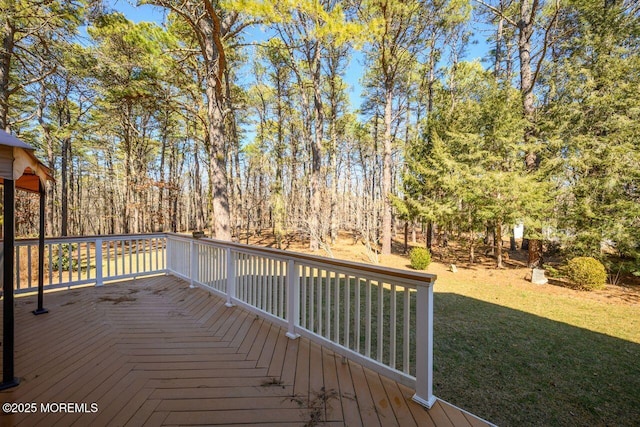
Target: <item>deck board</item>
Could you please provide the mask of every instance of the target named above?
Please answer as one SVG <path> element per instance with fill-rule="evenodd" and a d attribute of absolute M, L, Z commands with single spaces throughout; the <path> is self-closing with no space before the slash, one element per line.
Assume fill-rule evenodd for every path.
<path fill-rule="evenodd" d="M 428 411 L 411 401 L 411 390 L 341 357 L 330 350 L 303 338 L 292 340 L 286 337 L 286 330 L 238 307 L 226 308 L 223 299 L 171 276 L 158 276 L 97 287 L 89 287 L 45 294 L 45 305 L 51 313 L 34 317 L 35 296 L 16 298 L 16 373 L 22 380 L 18 387 L 0 392 L 2 402 L 34 402 L 38 405 L 55 402 L 97 403 L 98 413 L 0 414 L 0 426 L 126 425 L 131 426 L 206 425 L 296 425 L 313 424 L 333 426 L 417 425 L 456 426 L 485 425 L 482 421 L 441 401 Z"/>
<path fill-rule="evenodd" d="M 362 366 L 351 361 L 349 361 L 350 369 L 356 398 L 362 419 L 362 425 L 367 426 L 380 426 L 381 424 L 374 401 L 365 376 L 365 370 Z"/>

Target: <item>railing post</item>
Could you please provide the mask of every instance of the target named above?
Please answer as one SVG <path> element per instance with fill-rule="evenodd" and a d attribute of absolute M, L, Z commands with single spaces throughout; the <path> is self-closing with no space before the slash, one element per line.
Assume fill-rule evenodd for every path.
<path fill-rule="evenodd" d="M 195 282 L 197 275 L 197 266 L 198 262 L 196 245 L 192 239 L 190 242 L 190 269 L 189 273 L 190 279 L 190 288 L 195 288 Z"/>
<path fill-rule="evenodd" d="M 225 304 L 228 307 L 234 307 L 235 305 L 233 302 L 236 296 L 235 275 L 235 265 L 233 255 L 231 248 L 226 248 L 227 274 L 227 281 L 226 294 L 227 300 Z"/>
<path fill-rule="evenodd" d="M 167 275 L 168 275 L 175 270 L 174 256 L 175 246 L 170 236 L 167 236 L 167 248 L 164 255 L 164 268 Z"/>
<path fill-rule="evenodd" d="M 296 270 L 295 261 L 290 259 L 288 262 L 287 273 L 287 292 L 286 296 L 288 329 L 286 336 L 291 339 L 297 339 L 300 335 L 296 333 L 296 329 L 299 325 L 299 317 L 300 309 L 299 302 L 300 298 L 299 279 Z"/>
<path fill-rule="evenodd" d="M 433 394 L 433 281 L 425 286 L 419 286 L 417 290 L 416 309 L 416 380 L 415 393 L 411 399 L 428 409 L 432 407 L 436 400 Z"/>
<path fill-rule="evenodd" d="M 172 252 L 172 242 L 169 235 L 166 235 L 166 244 L 164 254 L 164 259 L 165 275 L 169 275 L 172 270 L 171 256 Z"/>
<path fill-rule="evenodd" d="M 95 248 L 96 270 L 96 286 L 103 286 L 103 264 L 102 243 L 102 239 L 98 238 L 95 243 Z"/>

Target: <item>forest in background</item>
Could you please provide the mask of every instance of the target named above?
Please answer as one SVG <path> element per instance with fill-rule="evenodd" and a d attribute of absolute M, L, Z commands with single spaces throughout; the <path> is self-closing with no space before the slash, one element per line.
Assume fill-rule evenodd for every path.
<path fill-rule="evenodd" d="M 165 23 L 133 22 L 98 0 L 1 0 L 2 39 L 0 54 L 0 125 L 37 147 L 39 156 L 53 168 L 56 180 L 47 190 L 47 236 L 202 230 L 222 239 L 237 239 L 242 233 L 270 231 L 279 243 L 291 233 L 306 237 L 311 248 L 330 250 L 339 230 L 348 230 L 375 252 L 390 253 L 392 234 L 424 232 L 427 247 L 452 235 L 464 236 L 472 260 L 474 241 L 484 234 L 494 239 L 498 267 L 502 262 L 502 242 L 516 224 L 523 223 L 529 244 L 529 265 L 540 264 L 544 241 L 560 242 L 568 254 L 602 256 L 605 252 L 631 261 L 640 272 L 640 5 L 634 0 L 310 0 L 271 2 L 244 0 L 141 0 L 167 10 Z M 364 61 L 362 105 L 351 105 L 345 76 L 356 51 Z M 36 233 L 37 201 L 23 194 L 18 203 L 18 232 L 24 236 Z M 464 60 L 479 25 L 488 36 L 489 54 L 481 62 Z M 259 27 L 268 37 L 252 40 Z"/>

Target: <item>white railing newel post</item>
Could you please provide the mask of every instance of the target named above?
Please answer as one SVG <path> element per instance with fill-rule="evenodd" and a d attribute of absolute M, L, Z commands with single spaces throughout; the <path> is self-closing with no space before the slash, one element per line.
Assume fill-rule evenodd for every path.
<path fill-rule="evenodd" d="M 236 296 L 235 264 L 233 252 L 229 246 L 226 250 L 227 272 L 227 287 L 226 296 L 227 300 L 225 304 L 228 307 L 234 307 L 235 305 L 233 302 Z"/>
<path fill-rule="evenodd" d="M 297 328 L 299 325 L 300 301 L 300 297 L 299 278 L 296 269 L 295 260 L 289 259 L 287 267 L 287 292 L 286 296 L 287 310 L 286 316 L 288 324 L 288 331 L 285 335 L 291 339 L 296 339 L 300 336 L 297 332 Z"/>
<path fill-rule="evenodd" d="M 437 400 L 433 394 L 433 281 L 425 286 L 419 286 L 417 291 L 416 308 L 416 380 L 415 393 L 411 399 L 429 410 Z"/>
<path fill-rule="evenodd" d="M 165 275 L 169 275 L 171 269 L 169 264 L 171 251 L 171 240 L 169 235 L 165 235 L 166 239 L 164 254 L 164 271 Z"/>
<path fill-rule="evenodd" d="M 103 264 L 102 243 L 103 243 L 102 239 L 98 238 L 95 243 L 95 251 L 96 273 L 96 286 L 103 286 Z"/>
<path fill-rule="evenodd" d="M 195 288 L 195 281 L 197 273 L 197 263 L 198 261 L 196 251 L 196 246 L 193 240 L 191 240 L 189 249 L 190 261 L 189 277 L 190 279 L 190 288 Z"/>

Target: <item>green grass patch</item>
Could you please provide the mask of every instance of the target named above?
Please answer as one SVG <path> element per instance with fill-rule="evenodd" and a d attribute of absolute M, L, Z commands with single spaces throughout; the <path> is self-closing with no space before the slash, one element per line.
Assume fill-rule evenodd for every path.
<path fill-rule="evenodd" d="M 306 311 L 301 308 L 301 325 L 306 328 L 363 355 L 367 355 L 367 343 L 369 349 L 368 356 L 400 371 L 405 371 L 405 349 L 403 344 L 405 340 L 409 340 L 409 349 L 407 353 L 408 373 L 415 376 L 415 346 L 416 318 L 415 314 L 416 292 L 397 286 L 395 296 L 389 286 L 379 286 L 373 283 L 369 288 L 365 280 L 358 280 L 352 277 L 347 281 L 344 277 L 336 278 L 317 277 L 313 280 L 304 280 L 300 298 L 305 300 Z M 391 361 L 392 333 L 395 333 L 395 364 Z M 367 307 L 370 307 L 370 330 L 367 330 Z M 395 317 L 392 316 L 391 306 L 395 306 Z M 405 320 L 405 306 L 410 313 Z M 348 323 L 344 323 L 348 308 Z M 318 307 L 323 307 L 319 314 Z M 349 337 L 347 341 L 347 329 Z"/>
<path fill-rule="evenodd" d="M 640 415 L 640 313 L 638 307 L 608 304 L 562 296 L 550 295 L 508 286 L 449 284 L 437 283 L 436 287 L 434 339 L 434 394 L 469 411 L 500 425 L 637 425 Z"/>

